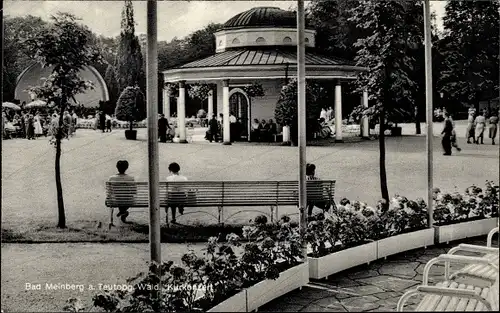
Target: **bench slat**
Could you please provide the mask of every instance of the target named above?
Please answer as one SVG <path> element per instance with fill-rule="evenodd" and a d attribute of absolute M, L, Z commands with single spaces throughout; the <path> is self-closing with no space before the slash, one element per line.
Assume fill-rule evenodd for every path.
<path fill-rule="evenodd" d="M 469 299 L 465 298 L 461 298 L 457 306 L 455 311 L 461 311 L 461 312 L 465 311 L 466 308 L 469 301 Z M 472 290 L 475 288 L 471 285 L 468 285 L 466 289 L 467 290 Z"/>
<path fill-rule="evenodd" d="M 199 181 L 187 181 L 185 182 L 160 182 L 160 206 L 166 206 L 170 203 L 181 204 L 186 207 L 235 206 L 292 205 L 298 205 L 298 181 L 272 181 L 268 182 L 250 181 L 229 181 L 225 182 Z M 124 206 L 135 207 L 147 207 L 149 203 L 149 188 L 147 182 L 106 182 L 106 189 L 107 196 L 105 204 L 110 207 Z M 335 181 L 307 181 L 307 187 L 308 201 L 333 201 Z"/>
<path fill-rule="evenodd" d="M 425 295 L 422 300 L 417 307 L 415 311 L 434 311 L 434 309 L 437 305 L 439 300 L 442 299 L 440 295 L 431 294 L 429 295 Z M 448 287 L 450 282 L 446 281 L 444 282 L 439 283 L 435 286 L 440 287 Z"/>

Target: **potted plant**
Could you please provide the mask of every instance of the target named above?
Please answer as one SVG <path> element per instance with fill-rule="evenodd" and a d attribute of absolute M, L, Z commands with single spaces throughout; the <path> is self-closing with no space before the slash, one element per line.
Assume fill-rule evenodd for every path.
<path fill-rule="evenodd" d="M 457 192 L 451 193 L 442 193 L 437 187 L 434 191 L 434 226 L 436 231 L 435 238 L 437 243 L 449 242 L 455 240 L 488 234 L 488 232 L 496 226 L 498 222 L 499 198 L 499 186 L 491 181 L 486 181 L 486 187 L 483 189 L 473 185 L 467 188 L 463 195 Z"/>
<path fill-rule="evenodd" d="M 116 119 L 129 122 L 129 129 L 125 131 L 125 135 L 126 139 L 132 140 L 136 140 L 137 136 L 137 131 L 133 129 L 134 122 L 143 120 L 146 116 L 146 106 L 145 99 L 143 94 L 138 86 L 133 87 L 129 86 L 124 89 L 120 95 L 115 110 Z"/>
<path fill-rule="evenodd" d="M 275 119 L 278 124 L 289 128 L 290 140 L 292 144 L 296 146 L 298 143 L 298 130 L 297 107 L 297 79 L 291 79 L 287 84 L 283 86 L 275 110 Z M 315 131 L 319 114 L 320 114 L 322 101 L 326 98 L 326 92 L 322 85 L 316 81 L 309 81 L 306 85 L 306 97 L 307 101 L 306 120 L 306 136 L 308 140 L 312 138 Z M 291 143 L 283 143 L 287 145 Z"/>

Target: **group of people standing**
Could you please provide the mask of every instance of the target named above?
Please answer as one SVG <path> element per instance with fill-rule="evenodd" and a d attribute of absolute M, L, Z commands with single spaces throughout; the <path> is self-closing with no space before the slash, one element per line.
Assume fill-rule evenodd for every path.
<path fill-rule="evenodd" d="M 328 109 L 322 108 L 319 119 L 325 119 L 323 120 L 327 123 L 334 119 L 334 111 L 332 107 L 328 107 Z"/>
<path fill-rule="evenodd" d="M 472 143 L 479 144 L 484 144 L 484 133 L 486 129 L 486 123 L 487 121 L 486 116 L 486 112 L 478 112 L 477 117 L 475 110 L 471 109 L 469 112 L 467 130 L 467 143 L 471 144 L 471 137 L 472 139 Z M 492 145 L 495 145 L 495 140 L 497 133 L 500 112 L 495 112 L 490 115 L 488 119 L 489 127 L 489 137 L 492 141 Z"/>
<path fill-rule="evenodd" d="M 24 138 L 30 140 L 34 140 L 38 137 L 43 136 L 50 136 L 55 137 L 59 124 L 59 116 L 56 112 L 46 115 L 42 115 L 40 111 L 36 111 L 35 113 L 22 111 L 9 116 L 4 110 L 2 116 L 2 132 L 3 138 L 11 138 L 14 133 L 17 138 Z M 63 118 L 63 137 L 68 138 L 73 135 L 76 131 L 78 117 L 75 112 L 69 113 L 69 111 L 65 111 Z"/>
<path fill-rule="evenodd" d="M 100 130 L 104 133 L 105 132 L 111 132 L 112 130 L 112 119 L 110 115 L 106 114 L 102 110 L 100 111 L 96 111 L 94 126 L 94 130 Z"/>
<path fill-rule="evenodd" d="M 485 116 L 486 112 L 479 111 L 476 116 L 475 109 L 470 109 L 469 111 L 466 135 L 467 143 L 484 144 L 484 131 L 485 133 L 488 121 L 489 126 L 489 137 L 492 141 L 492 145 L 495 145 L 495 139 L 497 135 L 500 111 L 496 111 L 492 112 L 487 120 Z M 444 114 L 444 127 L 441 133 L 442 135 L 442 144 L 444 152 L 444 155 L 452 155 L 452 147 L 456 147 L 457 151 L 462 151 L 458 146 L 456 138 L 455 125 L 449 113 L 445 111 Z"/>

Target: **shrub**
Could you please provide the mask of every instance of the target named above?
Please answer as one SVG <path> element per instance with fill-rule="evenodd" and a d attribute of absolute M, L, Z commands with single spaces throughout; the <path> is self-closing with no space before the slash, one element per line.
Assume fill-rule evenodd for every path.
<path fill-rule="evenodd" d="M 144 96 L 138 86 L 132 87 L 129 86 L 123 90 L 117 102 L 115 113 L 117 119 L 123 121 L 128 121 L 130 126 L 130 130 L 134 129 L 133 128 L 133 122 L 138 122 L 144 120 L 146 117 L 146 105 Z"/>

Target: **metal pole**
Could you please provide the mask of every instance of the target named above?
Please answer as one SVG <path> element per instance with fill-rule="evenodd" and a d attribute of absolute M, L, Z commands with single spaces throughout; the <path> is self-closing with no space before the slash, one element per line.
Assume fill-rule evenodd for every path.
<path fill-rule="evenodd" d="M 500 88 L 498 88 L 499 93 L 498 102 L 496 109 L 497 111 L 496 113 L 499 118 L 500 118 Z M 498 9 L 499 18 L 500 16 L 500 0 L 497 0 L 499 6 Z M 498 218 L 497 221 L 497 227 L 499 227 L 500 225 L 500 218 Z M 498 210 L 497 214 L 500 213 L 500 206 L 498 206 Z M 500 44 L 499 46 L 499 50 L 498 52 L 500 57 Z M 500 143 L 499 145 L 499 153 L 500 151 Z M 499 41 L 500 39 L 500 32 L 499 34 Z M 499 73 L 500 71 L 500 65 L 499 67 Z"/>
<path fill-rule="evenodd" d="M 157 274 L 161 275 L 160 271 L 161 259 L 160 230 L 159 190 L 159 168 L 158 145 L 158 109 L 157 105 L 158 99 L 158 86 L 157 38 L 157 4 L 155 0 L 148 0 L 147 5 L 147 75 L 147 92 L 148 152 L 149 198 L 149 211 L 150 215 L 149 226 L 150 255 L 151 261 L 159 264 Z"/>
<path fill-rule="evenodd" d="M 298 130 L 299 134 L 298 138 L 299 154 L 299 199 L 300 221 L 300 230 L 302 241 L 302 250 L 304 261 L 307 261 L 307 248 L 305 240 L 306 222 L 307 193 L 306 176 L 306 93 L 305 58 L 305 23 L 304 0 L 298 0 L 297 18 L 298 38 L 297 55 L 298 71 L 297 75 L 298 79 L 298 108 L 297 112 L 298 120 Z"/>
<path fill-rule="evenodd" d="M 427 168 L 428 188 L 427 192 L 428 214 L 428 225 L 431 229 L 434 222 L 433 215 L 433 96 L 432 73 L 432 44 L 430 15 L 430 0 L 424 0 L 424 27 L 425 49 L 425 71 L 426 93 L 427 129 L 426 141 L 427 151 Z"/>

